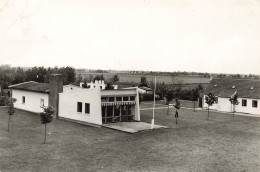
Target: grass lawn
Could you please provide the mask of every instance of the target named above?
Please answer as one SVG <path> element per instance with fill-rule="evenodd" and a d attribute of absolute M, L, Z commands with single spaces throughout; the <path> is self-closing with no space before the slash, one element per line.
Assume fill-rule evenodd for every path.
<path fill-rule="evenodd" d="M 251 171 L 253 172 L 260 171 L 260 118 L 237 116 L 234 117 L 230 114 L 224 114 L 211 112 L 209 121 L 206 120 L 207 116 L 207 112 L 201 111 L 194 112 L 189 109 L 181 109 L 178 125 L 175 124 L 174 113 L 174 108 L 170 109 L 170 114 L 166 115 L 167 109 L 161 109 L 155 110 L 155 124 L 164 125 L 170 127 L 167 129 L 161 129 L 131 134 L 121 132 L 104 128 L 96 128 L 62 120 L 54 120 L 47 128 L 48 133 L 47 138 L 47 144 L 43 145 L 44 133 L 44 126 L 40 124 L 40 117 L 32 113 L 18 110 L 11 120 L 9 134 L 7 131 L 7 123 L 8 117 L 6 108 L 0 108 L 0 171 L 81 171 L 196 171 L 200 172 L 207 171 Z M 150 122 L 152 115 L 152 110 L 141 111 L 141 121 Z"/>

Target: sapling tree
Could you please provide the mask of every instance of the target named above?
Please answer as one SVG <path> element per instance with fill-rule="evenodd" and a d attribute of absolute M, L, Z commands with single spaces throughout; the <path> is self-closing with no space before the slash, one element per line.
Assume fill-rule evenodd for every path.
<path fill-rule="evenodd" d="M 167 90 L 165 96 L 166 100 L 166 104 L 168 105 L 167 115 L 169 112 L 169 105 L 170 101 L 172 101 L 174 97 L 174 91 L 172 90 Z"/>
<path fill-rule="evenodd" d="M 238 94 L 237 96 L 236 91 L 231 97 L 229 100 L 231 103 L 232 106 L 233 104 L 233 116 L 234 118 L 235 106 L 239 104 L 238 99 Z"/>
<path fill-rule="evenodd" d="M 209 118 L 209 107 L 213 105 L 217 100 L 217 97 L 215 96 L 211 93 L 210 92 L 207 96 L 206 94 L 205 101 L 208 106 L 208 112 L 207 121 Z"/>
<path fill-rule="evenodd" d="M 8 109 L 7 113 L 9 114 L 8 126 L 8 130 L 7 130 L 9 133 L 9 128 L 11 116 L 14 115 L 14 114 L 16 111 L 14 107 L 14 102 L 17 100 L 15 98 L 11 98 L 5 103 L 8 105 Z"/>
<path fill-rule="evenodd" d="M 53 108 L 49 106 L 50 107 L 43 107 L 44 111 L 40 113 L 41 121 L 41 123 L 45 125 L 45 130 L 44 145 L 46 142 L 46 130 L 47 124 L 51 122 L 52 121 L 54 112 L 55 112 Z"/>
<path fill-rule="evenodd" d="M 174 106 L 176 109 L 175 115 L 176 123 L 177 125 L 177 121 L 179 114 L 179 112 L 178 112 L 181 106 L 180 102 L 177 98 L 175 99 L 176 103 L 175 102 Z"/>
<path fill-rule="evenodd" d="M 195 113 L 195 103 L 197 99 L 198 101 L 199 95 L 199 89 L 194 89 L 196 90 L 192 89 L 191 93 L 190 97 L 191 95 L 191 100 L 193 101 L 194 105 L 194 110 L 193 110 Z"/>

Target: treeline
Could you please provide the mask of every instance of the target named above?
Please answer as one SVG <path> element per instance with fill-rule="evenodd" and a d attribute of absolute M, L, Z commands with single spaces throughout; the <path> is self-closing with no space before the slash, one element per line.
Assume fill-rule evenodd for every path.
<path fill-rule="evenodd" d="M 68 66 L 59 68 L 57 67 L 51 68 L 37 67 L 33 67 L 26 70 L 20 67 L 12 67 L 9 65 L 1 65 L 0 68 L 0 84 L 3 89 L 6 89 L 10 85 L 21 83 L 21 82 L 34 81 L 42 83 L 48 83 L 49 81 L 50 75 L 54 73 L 62 74 L 63 78 L 63 84 L 66 85 L 71 83 L 78 84 L 76 83 L 81 81 L 76 80 L 76 73 L 74 68 Z"/>
<path fill-rule="evenodd" d="M 160 83 L 156 83 L 156 87 L 155 94 L 157 95 L 156 98 L 157 99 L 166 99 L 176 98 L 184 100 L 198 101 L 197 100 L 200 94 L 203 90 L 204 89 L 201 84 L 197 84 L 199 85 L 195 88 L 191 89 L 183 89 L 182 86 L 182 82 L 179 82 L 170 84 L 166 84 L 164 82 Z M 148 87 L 154 90 L 154 82 L 147 82 L 146 77 L 142 76 L 140 80 L 139 87 Z M 141 101 L 154 100 L 153 93 L 149 93 L 151 94 L 142 94 L 140 95 Z"/>

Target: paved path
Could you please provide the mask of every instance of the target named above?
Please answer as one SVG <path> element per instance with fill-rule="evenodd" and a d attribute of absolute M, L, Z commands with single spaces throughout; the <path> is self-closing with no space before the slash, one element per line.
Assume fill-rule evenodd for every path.
<path fill-rule="evenodd" d="M 104 127 L 117 130 L 129 133 L 136 133 L 141 131 L 150 130 L 151 130 L 151 124 L 144 122 L 117 122 L 119 123 L 115 123 L 103 124 Z M 167 127 L 158 125 L 154 125 L 154 129 L 164 128 L 168 128 Z"/>

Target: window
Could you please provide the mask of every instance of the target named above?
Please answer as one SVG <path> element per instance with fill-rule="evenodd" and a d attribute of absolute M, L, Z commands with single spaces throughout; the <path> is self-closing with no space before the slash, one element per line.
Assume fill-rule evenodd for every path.
<path fill-rule="evenodd" d="M 257 107 L 257 103 L 259 103 L 255 100 L 252 100 L 252 107 Z"/>
<path fill-rule="evenodd" d="M 113 97 L 109 97 L 109 102 L 114 102 L 115 100 L 115 98 Z"/>
<path fill-rule="evenodd" d="M 77 112 L 82 112 L 82 103 L 81 102 L 77 102 Z"/>
<path fill-rule="evenodd" d="M 90 114 L 90 104 L 89 103 L 85 103 L 85 112 L 86 114 Z"/>
<path fill-rule="evenodd" d="M 242 99 L 242 106 L 247 106 L 247 100 L 246 99 Z"/>
<path fill-rule="evenodd" d="M 135 100 L 135 96 L 130 96 L 130 101 L 134 101 Z"/>
<path fill-rule="evenodd" d="M 44 107 L 44 99 L 41 99 L 40 102 L 40 107 Z"/>
<path fill-rule="evenodd" d="M 122 97 L 116 97 L 116 101 L 122 101 Z"/>
<path fill-rule="evenodd" d="M 123 97 L 123 101 L 128 101 L 128 97 Z"/>
<path fill-rule="evenodd" d="M 22 96 L 22 103 L 25 104 L 25 96 Z"/>
<path fill-rule="evenodd" d="M 107 102 L 108 101 L 108 97 L 101 97 L 101 102 Z"/>

